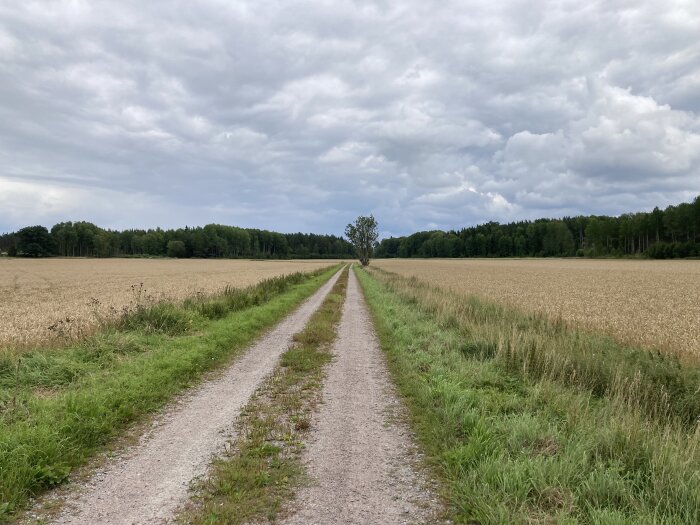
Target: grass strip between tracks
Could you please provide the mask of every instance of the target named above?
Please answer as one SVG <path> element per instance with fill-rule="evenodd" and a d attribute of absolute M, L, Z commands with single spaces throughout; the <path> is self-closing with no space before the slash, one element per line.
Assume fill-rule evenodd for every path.
<path fill-rule="evenodd" d="M 285 502 L 291 499 L 295 488 L 302 482 L 304 473 L 299 460 L 309 428 L 312 414 L 320 398 L 325 368 L 332 358 L 330 348 L 336 338 L 348 281 L 348 269 L 345 269 L 333 289 L 303 331 L 294 336 L 294 344 L 281 357 L 280 363 L 273 374 L 258 390 L 241 415 L 238 425 L 238 436 L 231 445 L 229 453 L 215 462 L 210 476 L 197 487 L 195 499 L 179 515 L 179 522 L 190 524 L 210 524 L 219 523 L 234 524 L 274 520 Z"/>
<path fill-rule="evenodd" d="M 23 507 L 30 497 L 63 482 L 73 468 L 79 465 L 131 425 L 164 405 L 176 394 L 197 383 L 205 373 L 227 364 L 266 330 L 273 326 L 323 285 L 338 270 L 337 266 L 306 274 L 298 274 L 267 280 L 243 290 L 229 290 L 216 297 L 195 299 L 178 308 L 169 303 L 135 311 L 118 327 L 112 326 L 86 341 L 62 350 L 38 351 L 0 356 L 0 521 L 6 520 Z"/>
<path fill-rule="evenodd" d="M 633 403 L 634 397 L 588 388 L 588 381 L 556 374 L 535 374 L 527 368 L 537 363 L 535 354 L 515 367 L 513 356 L 531 336 L 541 339 L 536 348 L 556 348 L 565 356 L 584 345 L 595 345 L 599 338 L 573 333 L 571 347 L 566 344 L 566 327 L 543 328 L 541 320 L 509 317 L 507 311 L 462 298 L 407 278 L 375 270 L 359 270 L 358 275 L 394 379 L 411 412 L 411 423 L 441 483 L 454 523 L 496 524 L 501 523 L 700 524 L 700 425 L 693 426 L 686 419 L 650 412 L 646 403 Z M 599 352 L 599 370 L 618 366 L 619 358 Z"/>

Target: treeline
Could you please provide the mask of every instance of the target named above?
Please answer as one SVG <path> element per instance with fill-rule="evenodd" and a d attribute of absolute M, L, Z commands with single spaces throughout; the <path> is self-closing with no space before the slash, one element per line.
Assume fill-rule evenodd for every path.
<path fill-rule="evenodd" d="M 103 229 L 90 222 L 60 222 L 49 230 L 43 226 L 30 226 L 10 234 L 0 235 L 0 251 L 13 255 L 37 257 L 52 256 L 87 257 L 164 256 L 182 258 L 235 258 L 239 257 L 254 258 L 349 258 L 354 256 L 354 247 L 341 237 L 302 233 L 284 234 L 265 230 L 249 229 L 213 224 L 200 227 L 164 230 L 160 229 L 112 231 Z"/>
<path fill-rule="evenodd" d="M 645 256 L 653 258 L 679 258 L 700 256 L 700 195 L 691 203 L 684 203 L 661 210 L 657 207 L 651 212 L 624 214 L 618 217 L 602 216 L 588 216 L 566 217 L 562 219 L 543 219 L 502 224 L 492 222 L 456 231 L 432 231 L 420 232 L 404 237 L 383 239 L 375 251 L 375 257 L 508 257 L 629 256 Z"/>

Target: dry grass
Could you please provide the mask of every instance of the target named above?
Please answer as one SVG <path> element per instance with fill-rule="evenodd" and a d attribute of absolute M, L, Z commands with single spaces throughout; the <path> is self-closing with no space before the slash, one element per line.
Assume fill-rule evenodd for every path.
<path fill-rule="evenodd" d="M 136 301 L 181 300 L 197 294 L 212 294 L 227 286 L 243 287 L 271 277 L 302 271 L 310 271 L 332 264 L 332 261 L 305 260 L 301 261 L 100 259 L 53 259 L 37 260 L 0 258 L 0 347 L 26 347 L 78 338 L 91 332 L 102 319 L 113 316 Z"/>
<path fill-rule="evenodd" d="M 454 260 L 434 259 L 412 260 L 375 260 L 372 264 L 386 270 L 413 277 L 468 295 L 474 295 L 529 311 L 539 312 L 583 328 L 605 333 L 623 342 L 642 345 L 700 358 L 700 261 L 567 260 L 563 259 L 478 259 Z"/>

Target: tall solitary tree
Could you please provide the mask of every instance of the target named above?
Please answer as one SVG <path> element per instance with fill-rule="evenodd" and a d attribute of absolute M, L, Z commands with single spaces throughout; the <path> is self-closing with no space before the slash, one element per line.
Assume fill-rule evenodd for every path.
<path fill-rule="evenodd" d="M 363 266 L 367 266 L 372 255 L 374 247 L 377 241 L 378 235 L 377 229 L 378 225 L 376 219 L 371 215 L 369 216 L 359 216 L 354 223 L 348 224 L 345 230 L 346 235 L 355 248 L 359 259 Z"/>

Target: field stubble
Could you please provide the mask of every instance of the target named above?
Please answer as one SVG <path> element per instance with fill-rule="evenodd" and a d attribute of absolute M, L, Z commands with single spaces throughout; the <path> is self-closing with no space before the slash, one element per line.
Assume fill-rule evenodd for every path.
<path fill-rule="evenodd" d="M 106 259 L 0 259 L 0 348 L 27 348 L 38 345 L 62 344 L 90 333 L 104 321 L 118 316 L 123 312 L 137 305 L 150 304 L 165 300 L 177 302 L 196 295 L 208 295 L 221 291 L 226 287 L 240 288 L 254 284 L 264 279 L 297 272 L 311 271 L 331 265 L 334 261 L 322 260 L 263 261 L 239 260 L 192 260 Z"/>
<path fill-rule="evenodd" d="M 531 312 L 538 312 L 578 327 L 604 333 L 622 342 L 656 348 L 670 353 L 700 358 L 700 300 L 700 261 L 569 260 L 559 259 L 466 259 L 456 260 L 434 259 L 385 259 L 372 262 L 378 267 L 405 276 L 413 277 L 465 295 L 473 295 Z"/>

